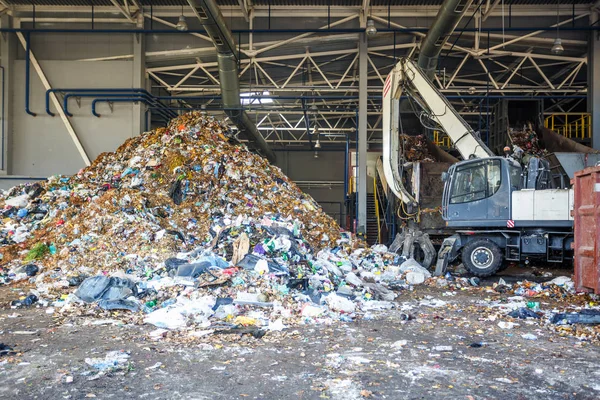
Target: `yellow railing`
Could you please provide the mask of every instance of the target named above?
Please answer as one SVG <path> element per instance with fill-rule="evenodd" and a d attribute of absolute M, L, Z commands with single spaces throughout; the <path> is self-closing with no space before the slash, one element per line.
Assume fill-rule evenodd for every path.
<path fill-rule="evenodd" d="M 447 148 L 451 147 L 451 144 L 450 139 L 446 134 L 446 133 L 435 130 L 433 132 L 433 142 L 438 146 L 443 147 L 447 147 Z"/>
<path fill-rule="evenodd" d="M 591 114 L 587 113 L 553 113 L 545 118 L 545 127 L 554 131 L 557 133 L 569 138 L 582 139 L 586 139 L 591 138 Z"/>

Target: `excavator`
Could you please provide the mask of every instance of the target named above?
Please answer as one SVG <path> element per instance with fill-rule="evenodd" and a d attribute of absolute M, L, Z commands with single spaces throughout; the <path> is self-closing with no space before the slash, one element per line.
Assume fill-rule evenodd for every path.
<path fill-rule="evenodd" d="M 509 262 L 528 262 L 532 260 L 561 263 L 572 258 L 573 226 L 573 190 L 568 187 L 569 178 L 556 179 L 556 173 L 547 160 L 535 157 L 520 157 L 518 151 L 497 157 L 438 90 L 422 69 L 406 57 L 400 60 L 387 77 L 383 90 L 382 126 L 383 130 L 383 174 L 391 191 L 399 200 L 406 215 L 419 215 L 421 192 L 425 189 L 424 182 L 419 181 L 418 163 L 406 163 L 401 142 L 402 129 L 400 116 L 401 98 L 407 99 L 415 109 L 422 124 L 445 132 L 462 159 L 451 165 L 438 182 L 442 186 L 441 211 L 446 235 L 437 253 L 436 274 L 444 274 L 448 265 L 460 256 L 464 265 L 473 275 L 483 277 L 492 275 L 507 266 Z M 427 235 L 422 232 L 416 218 L 410 221 L 391 247 L 402 249 L 402 254 L 408 257 L 413 256 L 415 244 L 425 253 L 423 264 L 426 268 L 432 264 L 434 248 Z"/>

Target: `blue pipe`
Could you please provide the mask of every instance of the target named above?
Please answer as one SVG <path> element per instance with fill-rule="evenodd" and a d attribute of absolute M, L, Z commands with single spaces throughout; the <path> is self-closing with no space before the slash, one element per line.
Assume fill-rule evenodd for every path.
<path fill-rule="evenodd" d="M 155 106 L 159 110 L 163 110 L 165 115 L 168 115 L 172 118 L 176 117 L 176 113 L 172 111 L 165 105 L 156 100 L 155 100 L 153 96 L 144 94 L 144 93 L 132 95 L 131 93 L 111 93 L 111 97 L 118 98 L 125 98 L 138 97 L 143 98 L 148 101 L 148 104 Z M 96 98 L 100 96 L 98 94 L 82 93 L 69 93 L 64 96 L 63 103 L 63 107 L 65 114 L 70 117 L 74 116 L 68 111 L 68 102 L 69 98 L 74 97 L 83 97 Z"/>
<path fill-rule="evenodd" d="M 144 93 L 150 96 L 154 96 L 152 94 L 144 89 L 138 88 L 75 88 L 71 89 L 67 88 L 54 88 L 46 91 L 45 96 L 46 112 L 52 116 L 56 115 L 50 111 L 49 104 L 49 100 L 50 93 L 64 92 L 65 93 L 127 93 Z"/>
<path fill-rule="evenodd" d="M 1 134 L 2 146 L 1 144 L 2 150 L 1 162 L 2 168 L 0 169 L 4 170 L 5 168 L 5 111 L 5 68 L 2 66 L 0 66 L 2 83 L 2 98 L 1 115 L 2 123 Z"/>
<path fill-rule="evenodd" d="M 359 160 L 358 148 L 359 144 L 359 133 L 358 108 L 355 112 L 355 130 L 356 150 L 355 154 L 356 170 L 358 176 Z M 359 196 L 358 195 L 358 188 L 356 185 L 355 190 L 355 222 L 351 225 L 353 225 L 353 229 L 356 224 L 356 228 L 359 226 L 357 225 L 359 217 L 358 206 L 359 206 L 358 201 Z M 356 234 L 358 230 L 354 228 L 354 232 Z M 359 182 L 357 179 L 355 183 Z M 367 177 L 361 178 L 363 179 Z"/>
<path fill-rule="evenodd" d="M 348 197 L 348 169 L 349 147 L 349 135 L 346 135 L 345 151 L 344 164 L 344 203 L 346 204 Z"/>
<path fill-rule="evenodd" d="M 26 113 L 30 115 L 35 117 L 37 115 L 31 111 L 29 107 L 30 85 L 30 34 L 31 33 L 27 32 L 26 37 L 26 51 L 25 82 L 25 109 Z"/>
<path fill-rule="evenodd" d="M 129 98 L 97 98 L 92 101 L 92 114 L 97 117 L 102 116 L 96 112 L 96 106 L 98 102 L 124 102 L 122 103 L 129 102 L 142 102 L 146 104 L 149 104 L 147 100 L 143 98 L 135 97 Z M 169 116 L 162 113 L 158 110 L 160 114 L 168 120 L 171 118 Z"/>

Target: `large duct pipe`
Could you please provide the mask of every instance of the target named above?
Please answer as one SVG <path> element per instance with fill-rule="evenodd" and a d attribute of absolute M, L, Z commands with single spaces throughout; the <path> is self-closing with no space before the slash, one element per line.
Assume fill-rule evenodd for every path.
<path fill-rule="evenodd" d="M 242 107 L 240 100 L 240 89 L 238 73 L 238 62 L 235 52 L 236 47 L 230 30 L 227 26 L 218 6 L 214 0 L 187 0 L 206 31 L 211 38 L 217 51 L 219 72 L 219 78 L 224 111 L 242 134 L 246 136 L 254 149 L 274 164 L 276 157 L 256 127 Z"/>
<path fill-rule="evenodd" d="M 472 0 L 445 0 L 439 10 L 435 20 L 429 30 L 427 35 L 423 40 L 421 44 L 418 60 L 418 66 L 425 71 L 430 80 L 434 78 L 434 74 L 437 67 L 438 58 L 444 45 L 457 26 L 467 9 L 471 6 Z"/>

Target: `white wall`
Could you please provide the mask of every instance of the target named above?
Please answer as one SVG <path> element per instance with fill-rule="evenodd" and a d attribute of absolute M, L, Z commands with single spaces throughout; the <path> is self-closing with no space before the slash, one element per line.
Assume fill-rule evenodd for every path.
<path fill-rule="evenodd" d="M 9 171 L 10 175 L 33 176 L 49 176 L 55 174 L 72 174 L 77 172 L 84 164 L 65 126 L 51 102 L 51 110 L 57 114 L 54 118 L 45 113 L 45 89 L 34 68 L 31 66 L 30 108 L 37 116 L 31 116 L 25 113 L 25 60 L 15 60 L 14 65 L 14 88 L 12 101 L 7 104 L 12 110 L 13 128 L 9 153 Z M 112 113 L 107 103 L 100 103 L 97 110 L 104 117 L 98 118 L 91 114 L 92 98 L 82 98 L 79 106 L 74 98 L 69 99 L 69 111 L 74 115 L 70 120 L 91 161 L 104 151 L 113 151 L 126 139 L 133 136 L 133 105 L 129 103 L 114 103 Z M 40 64 L 53 88 L 132 88 L 133 61 L 82 62 L 42 60 Z"/>

